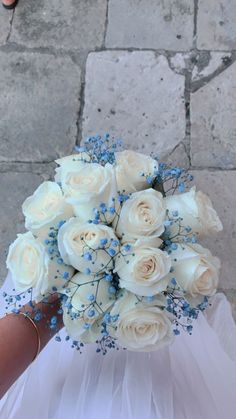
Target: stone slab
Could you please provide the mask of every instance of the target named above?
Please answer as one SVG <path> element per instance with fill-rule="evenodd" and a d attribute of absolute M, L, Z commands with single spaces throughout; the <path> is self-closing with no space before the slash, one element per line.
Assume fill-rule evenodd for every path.
<path fill-rule="evenodd" d="M 220 217 L 224 227 L 224 230 L 214 236 L 212 236 L 200 241 L 204 246 L 209 248 L 213 253 L 221 259 L 222 264 L 220 284 L 219 283 L 220 288 L 227 289 L 236 289 L 236 236 L 236 221 L 235 217 L 236 199 L 236 171 L 225 171 L 221 170 L 209 171 L 205 170 L 199 171 L 194 170 L 190 172 L 194 175 L 197 188 L 208 194 L 213 203 L 213 205 Z"/>
<path fill-rule="evenodd" d="M 50 161 L 71 152 L 75 144 L 77 131 L 76 124 L 80 105 L 79 101 L 80 87 L 80 68 L 68 57 L 58 56 L 28 52 L 14 52 L 10 53 L 0 52 L 0 131 L 0 161 Z"/>
<path fill-rule="evenodd" d="M 93 53 L 89 54 L 86 71 L 85 101 L 82 126 L 83 138 L 91 134 L 108 132 L 113 136 L 123 139 L 125 145 L 145 153 L 155 152 L 160 155 L 165 155 L 185 138 L 184 77 L 175 73 L 170 69 L 166 58 L 151 51 L 138 52 L 116 51 L 106 51 L 108 52 Z"/>
<path fill-rule="evenodd" d="M 161 49 L 176 50 L 186 50 L 191 48 L 193 40 L 193 23 L 194 3 L 187 0 L 174 1 L 170 0 L 109 0 L 108 27 L 106 41 L 107 48 L 119 47 L 123 48 L 128 47 Z"/>
<path fill-rule="evenodd" d="M 57 48 L 76 49 L 91 49 L 102 46 L 104 35 L 106 15 L 106 0 L 88 0 L 84 1 L 78 0 L 49 0 L 51 1 L 43 0 L 37 1 L 25 0 L 20 2 L 15 12 L 14 20 L 14 24 L 10 40 L 30 47 L 42 47 L 53 46 Z"/>
<path fill-rule="evenodd" d="M 214 50 L 231 50 L 236 49 L 236 32 L 235 27 L 236 5 L 235 0 L 214 1 L 212 0 L 199 0 L 198 5 L 197 32 L 197 46 L 199 49 Z"/>
<path fill-rule="evenodd" d="M 0 10 L 0 45 L 4 45 L 6 42 L 10 29 L 10 24 L 12 17 L 13 13 L 12 11 L 8 11 L 1 7 Z"/>
<path fill-rule="evenodd" d="M 236 72 L 236 62 L 204 86 L 191 95 L 191 117 L 192 131 L 191 152 L 192 162 L 193 166 L 204 167 L 236 168 Z"/>
<path fill-rule="evenodd" d="M 5 277 L 7 272 L 5 264 L 8 248 L 12 241 L 14 241 L 17 233 L 24 232 L 24 219 L 21 208 L 22 204 L 26 197 L 32 194 L 32 193 L 43 180 L 42 177 L 32 173 L 27 173 L 10 172 L 6 173 L 1 173 L 0 192 L 1 199 L 0 214 L 0 286 Z"/>

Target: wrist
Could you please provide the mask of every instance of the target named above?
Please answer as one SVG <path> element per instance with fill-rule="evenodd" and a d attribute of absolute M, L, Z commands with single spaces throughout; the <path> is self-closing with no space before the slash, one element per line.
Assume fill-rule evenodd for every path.
<path fill-rule="evenodd" d="M 32 305 L 27 304 L 21 308 L 20 313 L 29 315 L 28 316 L 32 319 L 36 326 L 38 331 L 41 343 L 41 349 L 45 346 L 52 337 L 64 327 L 61 306 L 61 300 L 59 294 L 52 294 L 46 299 L 40 302 L 36 303 L 34 301 Z"/>

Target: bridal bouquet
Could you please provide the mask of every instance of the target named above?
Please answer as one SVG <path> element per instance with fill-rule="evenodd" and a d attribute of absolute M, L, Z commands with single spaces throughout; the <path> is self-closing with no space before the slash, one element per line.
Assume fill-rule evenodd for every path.
<path fill-rule="evenodd" d="M 152 157 L 129 150 L 120 150 L 119 142 L 112 143 L 107 135 L 87 138 L 83 147 L 76 148 L 77 153 L 57 160 L 55 180 L 43 182 L 31 196 L 25 200 L 22 207 L 25 220 L 26 233 L 18 235 L 10 247 L 7 259 L 7 267 L 11 272 L 17 293 L 13 296 L 5 295 L 6 302 L 13 311 L 17 312 L 17 305 L 26 292 L 30 293 L 33 306 L 33 299 L 46 302 L 50 294 L 57 293 L 61 299 L 61 310 L 68 335 L 66 339 L 72 339 L 72 346 L 79 349 L 86 343 L 96 343 L 97 352 L 106 353 L 108 348 L 122 347 L 135 351 L 152 351 L 171 343 L 175 335 L 179 334 L 181 329 L 192 334 L 193 320 L 207 307 L 209 298 L 216 292 L 220 261 L 198 243 L 199 238 L 222 230 L 222 225 L 208 197 L 193 187 L 189 189 L 189 183 L 194 179 L 186 170 L 176 167 L 172 168 Z M 51 328 L 57 328 L 57 316 L 53 316 L 50 323 Z M 40 320 L 40 312 L 35 312 L 35 320 Z"/>

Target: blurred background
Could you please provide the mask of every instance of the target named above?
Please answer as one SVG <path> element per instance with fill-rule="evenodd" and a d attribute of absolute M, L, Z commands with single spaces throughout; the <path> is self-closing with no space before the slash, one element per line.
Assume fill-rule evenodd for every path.
<path fill-rule="evenodd" d="M 5 260 L 8 247 L 18 232 L 24 231 L 24 221 L 21 210 L 22 201 L 43 181 L 52 178 L 56 158 L 72 153 L 74 146 L 89 134 L 109 132 L 114 137 L 122 138 L 127 146 L 145 153 L 153 152 L 173 163 L 189 168 L 195 177 L 197 187 L 208 193 L 224 224 L 224 232 L 203 242 L 222 260 L 221 287 L 229 298 L 236 313 L 236 225 L 235 221 L 236 193 L 236 0 L 224 0 L 217 2 L 205 0 L 20 0 L 14 13 L 0 8 L 0 285 L 6 276 Z"/>

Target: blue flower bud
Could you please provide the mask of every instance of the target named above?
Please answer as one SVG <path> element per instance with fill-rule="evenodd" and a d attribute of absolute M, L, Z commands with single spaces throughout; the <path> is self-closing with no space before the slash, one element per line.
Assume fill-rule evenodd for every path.
<path fill-rule="evenodd" d="M 86 252 L 86 254 L 85 252 L 83 256 L 85 260 L 91 261 L 92 260 L 92 256 L 90 252 Z"/>
<path fill-rule="evenodd" d="M 95 310 L 94 309 L 90 309 L 88 312 L 88 316 L 90 317 L 94 317 L 95 315 Z"/>
<path fill-rule="evenodd" d="M 110 294 L 115 294 L 116 292 L 116 288 L 114 286 L 110 286 L 108 290 Z"/>
<path fill-rule="evenodd" d="M 108 251 L 108 252 L 111 257 L 115 256 L 116 252 L 113 248 L 109 248 Z"/>
<path fill-rule="evenodd" d="M 57 324 L 57 319 L 58 321 L 57 316 L 53 316 L 50 320 L 50 323 L 53 325 Z"/>
<path fill-rule="evenodd" d="M 111 245 L 114 247 L 120 246 L 119 245 L 119 241 L 117 240 L 112 239 L 111 241 Z"/>
<path fill-rule="evenodd" d="M 100 240 L 101 246 L 105 246 L 108 242 L 109 241 L 105 238 Z"/>
<path fill-rule="evenodd" d="M 95 296 L 93 294 L 89 294 L 87 297 L 88 300 L 92 302 L 96 301 L 95 300 Z"/>
<path fill-rule="evenodd" d="M 129 252 L 131 250 L 131 246 L 128 244 L 126 244 L 123 249 L 124 249 L 125 252 Z"/>
<path fill-rule="evenodd" d="M 171 279 L 171 284 L 175 286 L 176 285 L 177 285 L 176 279 L 174 278 Z"/>
<path fill-rule="evenodd" d="M 112 274 L 106 274 L 105 276 L 105 280 L 109 282 L 111 282 L 113 278 Z"/>

